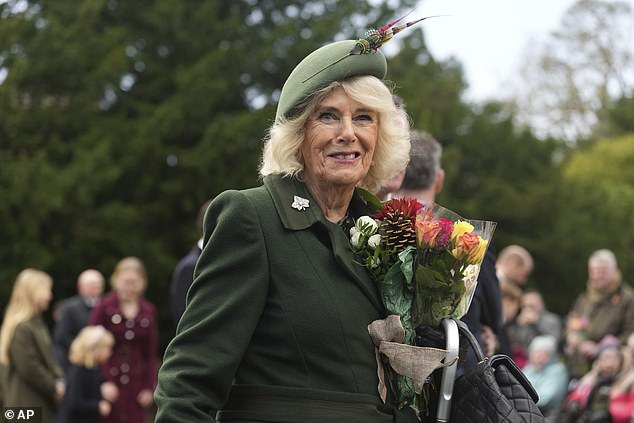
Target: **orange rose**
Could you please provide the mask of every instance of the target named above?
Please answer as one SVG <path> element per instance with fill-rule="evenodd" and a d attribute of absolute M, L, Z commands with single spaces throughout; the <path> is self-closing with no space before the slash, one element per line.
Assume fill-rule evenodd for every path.
<path fill-rule="evenodd" d="M 436 247 L 436 239 L 441 230 L 440 225 L 436 221 L 432 220 L 425 220 L 417 218 L 416 222 L 416 226 L 417 240 L 419 245 L 424 246 L 428 246 L 432 248 Z"/>
<path fill-rule="evenodd" d="M 462 260 L 468 259 L 478 248 L 480 244 L 480 238 L 477 234 L 470 232 L 465 232 L 458 238 L 455 249 L 451 252 L 457 259 Z"/>
<path fill-rule="evenodd" d="M 469 254 L 468 259 L 469 264 L 480 264 L 484 257 L 487 248 L 488 242 L 480 237 L 478 235 L 479 242 L 478 246 L 472 250 Z"/>

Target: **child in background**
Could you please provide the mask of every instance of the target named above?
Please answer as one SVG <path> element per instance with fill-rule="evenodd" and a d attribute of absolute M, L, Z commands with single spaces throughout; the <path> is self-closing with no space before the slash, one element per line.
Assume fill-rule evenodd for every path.
<path fill-rule="evenodd" d="M 111 382 L 104 382 L 100 369 L 101 365 L 106 362 L 111 355 L 114 342 L 114 336 L 102 326 L 88 326 L 82 329 L 71 345 L 69 353 L 70 366 L 67 375 L 67 390 L 65 400 L 58 416 L 58 423 L 95 423 L 99 421 L 99 416 L 107 416 L 111 413 L 112 403 L 118 398 L 118 388 Z"/>

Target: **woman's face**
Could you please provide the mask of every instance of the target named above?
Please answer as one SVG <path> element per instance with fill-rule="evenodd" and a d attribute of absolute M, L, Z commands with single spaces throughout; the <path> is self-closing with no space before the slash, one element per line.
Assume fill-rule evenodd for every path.
<path fill-rule="evenodd" d="M 51 301 L 53 297 L 52 291 L 50 287 L 42 288 L 37 292 L 36 300 L 38 309 L 43 312 L 47 310 Z"/>
<path fill-rule="evenodd" d="M 113 286 L 121 300 L 133 300 L 138 299 L 141 295 L 145 286 L 145 282 L 140 273 L 134 270 L 122 270 L 115 276 Z"/>
<path fill-rule="evenodd" d="M 592 260 L 588 263 L 588 268 L 589 278 L 591 283 L 594 288 L 599 289 L 605 288 L 615 279 L 617 274 L 616 269 L 608 263 L 603 260 L 596 259 Z"/>
<path fill-rule="evenodd" d="M 529 354 L 529 361 L 534 367 L 538 369 L 542 369 L 549 362 L 551 358 L 551 352 L 544 350 L 536 349 Z"/>
<path fill-rule="evenodd" d="M 305 165 L 305 175 L 308 183 L 324 188 L 331 186 L 355 186 L 366 176 L 372 161 L 377 141 L 379 125 L 377 112 L 351 99 L 340 86 L 332 90 L 317 106 L 314 113 L 308 119 L 305 137 L 301 150 Z"/>

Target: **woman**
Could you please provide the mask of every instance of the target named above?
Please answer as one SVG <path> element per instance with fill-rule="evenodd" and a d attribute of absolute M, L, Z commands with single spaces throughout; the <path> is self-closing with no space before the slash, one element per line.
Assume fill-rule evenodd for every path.
<path fill-rule="evenodd" d="M 566 363 L 571 370 L 573 377 L 577 378 L 589 370 L 591 359 L 596 355 L 599 348 L 599 342 L 605 335 L 612 335 L 618 337 L 621 343 L 625 344 L 630 333 L 634 333 L 634 289 L 623 281 L 616 257 L 612 251 L 605 249 L 601 249 L 592 253 L 587 261 L 588 271 L 588 279 L 585 291 L 578 296 L 569 314 L 564 348 Z"/>
<path fill-rule="evenodd" d="M 382 81 L 386 71 L 385 57 L 378 51 L 348 55 L 357 42 L 350 40 L 324 46 L 307 57 L 295 68 L 282 89 L 276 119 L 266 140 L 260 172 L 265 185 L 245 191 L 228 191 L 215 198 L 206 214 L 204 245 L 177 334 L 167 349 L 155 396 L 158 407 L 156 422 L 206 422 L 218 412 L 217 421 L 248 422 L 393 422 L 397 413 L 403 421 L 417 421 L 411 410 L 396 411 L 380 401 L 374 345 L 366 327 L 375 320 L 386 317 L 377 288 L 351 254 L 346 227 L 357 217 L 372 212 L 359 195 L 358 186 L 374 191 L 406 165 L 409 151 L 408 126 L 392 100 L 392 94 Z"/>
<path fill-rule="evenodd" d="M 124 423 L 146 422 L 147 418 L 147 411 L 153 404 L 152 392 L 155 385 L 157 366 L 157 342 L 156 311 L 154 306 L 142 297 L 147 283 L 147 275 L 143 263 L 137 257 L 127 257 L 118 262 L 111 278 L 113 288 L 93 310 L 89 320 L 89 325 L 101 325 L 114 335 L 115 341 L 112 355 L 102 367 L 102 372 L 106 381 L 113 382 L 119 390 L 119 397 L 113 404 L 110 414 L 101 418 L 101 422 Z"/>
<path fill-rule="evenodd" d="M 528 362 L 523 371 L 535 389 L 539 397 L 537 404 L 539 408 L 549 421 L 555 421 L 561 405 L 566 396 L 568 388 L 568 376 L 567 369 L 561 361 L 557 353 L 557 341 L 555 337 L 551 335 L 538 335 L 530 342 L 528 350 Z"/>
<path fill-rule="evenodd" d="M 117 400 L 118 392 L 116 386 L 111 382 L 104 382 L 99 366 L 105 364 L 112 354 L 112 350 L 115 341 L 113 335 L 102 326 L 85 326 L 70 345 L 69 354 L 69 365 L 67 373 L 67 391 L 57 419 L 58 423 L 97 423 L 100 416 L 106 416 L 110 414 L 113 402 Z"/>
<path fill-rule="evenodd" d="M 19 273 L 15 282 L 0 332 L 0 361 L 5 368 L 3 381 L 4 389 L 4 405 L 8 407 L 42 407 L 42 422 L 53 422 L 57 405 L 64 396 L 64 386 L 62 370 L 55 360 L 49 331 L 42 318 L 42 313 L 48 309 L 52 296 L 52 277 L 45 272 L 33 269 L 25 269 Z"/>

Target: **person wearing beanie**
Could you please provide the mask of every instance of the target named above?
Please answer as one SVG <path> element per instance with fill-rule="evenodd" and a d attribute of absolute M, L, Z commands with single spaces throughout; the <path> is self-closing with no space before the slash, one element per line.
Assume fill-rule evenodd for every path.
<path fill-rule="evenodd" d="M 378 290 L 364 267 L 356 261 L 349 243 L 349 230 L 356 218 L 374 213 L 374 207 L 365 201 L 358 188 L 373 192 L 407 164 L 409 149 L 409 131 L 384 80 L 388 65 L 379 48 L 388 32 L 375 31 L 365 39 L 334 42 L 317 49 L 302 60 L 289 75 L 281 91 L 275 119 L 265 141 L 260 169 L 263 185 L 252 189 L 227 191 L 214 198 L 205 216 L 203 246 L 176 335 L 166 349 L 155 393 L 157 423 L 178 422 L 344 422 L 353 423 L 414 422 L 418 420 L 412 408 L 399 409 L 388 400 L 384 404 L 378 390 L 379 378 L 374 344 L 368 332 L 369 323 L 387 317 Z"/>
<path fill-rule="evenodd" d="M 534 337 L 529 346 L 528 355 L 528 362 L 526 366 L 523 370 L 528 379 L 534 387 L 539 396 L 537 404 L 544 416 L 548 418 L 556 415 L 567 393 L 568 385 L 568 374 L 566 368 L 559 358 L 557 352 L 557 339 L 551 335 L 541 335 Z"/>

